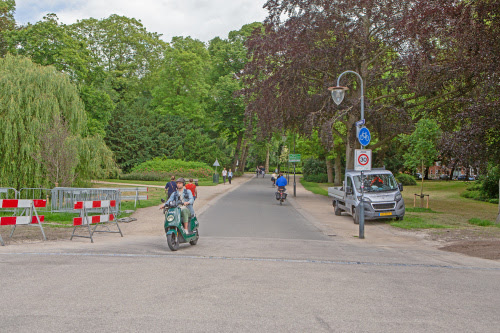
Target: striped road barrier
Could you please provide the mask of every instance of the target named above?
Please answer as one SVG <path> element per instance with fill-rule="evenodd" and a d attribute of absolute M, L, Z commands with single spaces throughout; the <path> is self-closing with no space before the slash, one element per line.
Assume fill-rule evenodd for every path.
<path fill-rule="evenodd" d="M 93 234 L 96 232 L 119 233 L 123 237 L 121 230 L 117 221 L 112 213 L 112 209 L 116 206 L 116 200 L 100 200 L 98 201 L 77 201 L 74 205 L 74 210 L 78 210 L 80 212 L 80 216 L 73 219 L 74 228 L 70 240 L 74 237 L 90 238 L 93 244 Z M 83 235 L 76 235 L 75 232 L 78 227 L 84 227 L 87 226 L 89 236 Z M 90 210 L 96 211 L 94 209 L 101 209 L 101 215 L 88 215 Z M 118 231 L 111 231 L 107 225 L 109 223 L 116 224 Z M 99 225 L 106 227 L 106 230 L 96 230 Z M 89 227 L 94 224 L 93 228 Z"/>
<path fill-rule="evenodd" d="M 42 224 L 44 220 L 44 216 L 37 213 L 37 208 L 45 208 L 47 204 L 46 200 L 10 199 L 0 199 L 0 209 L 8 210 L 14 208 L 16 212 L 20 209 L 23 211 L 19 214 L 15 213 L 14 216 L 4 217 L 0 217 L 0 225 L 2 226 L 13 225 L 10 235 L 10 239 L 12 237 L 17 225 L 38 225 L 41 231 L 44 241 L 46 238 Z M 2 246 L 6 245 L 0 235 L 0 242 Z"/>

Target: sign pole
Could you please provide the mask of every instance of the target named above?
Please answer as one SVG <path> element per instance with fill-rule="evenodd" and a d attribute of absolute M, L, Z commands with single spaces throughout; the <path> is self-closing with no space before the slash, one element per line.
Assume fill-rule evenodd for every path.
<path fill-rule="evenodd" d="M 358 204 L 357 214 L 359 214 L 359 238 L 364 240 L 364 224 L 365 220 L 364 201 L 364 171 L 371 171 L 371 159 L 372 157 L 371 150 L 364 150 L 364 145 L 361 145 L 362 149 L 356 150 L 355 153 L 355 170 L 360 171 L 361 183 L 361 197 L 359 205 Z"/>
<path fill-rule="evenodd" d="M 364 239 L 364 173 L 365 172 L 361 171 L 361 199 L 360 204 L 361 208 L 359 214 L 360 214 L 359 219 L 359 237 L 360 239 Z"/>
<path fill-rule="evenodd" d="M 295 165 L 296 167 L 296 162 L 294 162 L 294 177 L 293 192 L 295 198 L 296 196 L 296 170 Z M 294 155 L 295 153 L 295 139 L 296 135 L 294 133 Z"/>

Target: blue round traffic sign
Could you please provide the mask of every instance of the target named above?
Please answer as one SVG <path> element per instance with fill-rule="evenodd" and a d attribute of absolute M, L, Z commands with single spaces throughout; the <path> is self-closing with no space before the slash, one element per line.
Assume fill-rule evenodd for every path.
<path fill-rule="evenodd" d="M 358 139 L 360 143 L 362 146 L 366 146 L 370 143 L 371 139 L 371 135 L 369 131 L 366 127 L 364 127 L 360 129 L 358 135 Z"/>

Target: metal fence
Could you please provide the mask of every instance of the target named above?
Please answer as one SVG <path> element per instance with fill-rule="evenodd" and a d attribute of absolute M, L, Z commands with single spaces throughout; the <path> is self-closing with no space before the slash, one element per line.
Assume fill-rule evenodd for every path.
<path fill-rule="evenodd" d="M 116 207 L 113 208 L 113 213 L 115 216 L 119 216 L 120 198 L 120 193 L 117 189 L 91 188 L 71 188 L 57 187 L 51 190 L 51 212 L 66 212 L 75 213 L 79 211 L 74 210 L 74 203 L 78 201 L 89 201 L 112 200 L 116 200 Z M 95 209 L 95 213 L 101 210 L 99 209 Z M 92 210 L 88 211 L 92 213 Z"/>
<path fill-rule="evenodd" d="M 0 188 L 0 199 L 18 199 L 19 192 L 16 189 L 12 188 Z M 17 212 L 17 209 L 3 209 L 3 212 Z"/>
<path fill-rule="evenodd" d="M 89 201 L 112 200 L 116 200 L 116 206 L 112 212 L 116 216 L 120 214 L 121 198 L 121 193 L 119 189 L 109 188 L 77 188 L 57 187 L 52 189 L 40 188 L 23 188 L 18 191 L 13 188 L 0 188 L 0 199 L 40 199 L 47 200 L 47 207 L 38 211 L 51 212 L 56 212 L 79 213 L 73 208 L 76 201 Z M 100 212 L 98 208 L 89 212 Z M 3 210 L 5 211 L 16 211 L 14 210 Z"/>
<path fill-rule="evenodd" d="M 12 188 L 0 188 L 0 199 L 18 199 L 18 192 L 16 189 Z"/>
<path fill-rule="evenodd" d="M 47 205 L 43 208 L 39 208 L 38 211 L 44 212 L 51 211 L 51 205 L 50 205 L 52 198 L 51 189 L 41 188 L 22 188 L 18 193 L 18 199 L 36 199 L 47 200 Z"/>

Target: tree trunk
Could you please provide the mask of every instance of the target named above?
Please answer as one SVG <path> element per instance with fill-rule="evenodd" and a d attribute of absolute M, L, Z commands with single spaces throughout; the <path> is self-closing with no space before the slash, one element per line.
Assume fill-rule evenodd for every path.
<path fill-rule="evenodd" d="M 423 192 L 424 176 L 424 163 L 422 160 L 422 165 L 421 180 L 422 178 L 421 185 L 421 196 L 420 194 L 421 203 L 420 207 L 423 208 L 424 206 Z"/>
<path fill-rule="evenodd" d="M 266 155 L 265 168 L 265 172 L 268 173 L 269 173 L 269 163 L 270 153 L 270 149 L 268 145 Z"/>
<path fill-rule="evenodd" d="M 239 156 L 243 139 L 243 133 L 240 133 L 238 137 L 237 145 L 236 148 L 232 164 L 232 170 L 237 170 L 237 165 L 236 165 L 239 158 Z"/>
<path fill-rule="evenodd" d="M 327 157 L 325 158 L 327 169 L 328 183 L 333 183 L 334 179 L 333 178 L 333 167 L 331 159 L 330 159 Z"/>
<path fill-rule="evenodd" d="M 496 220 L 497 225 L 498 224 L 500 224 L 500 179 L 499 181 L 499 199 L 498 212 Z"/>
<path fill-rule="evenodd" d="M 339 151 L 337 150 L 336 156 L 335 159 L 335 179 L 334 184 L 337 186 L 341 186 L 342 184 L 342 172 L 341 167 L 342 169 L 341 160 L 341 155 Z"/>
<path fill-rule="evenodd" d="M 358 147 L 356 137 L 356 128 L 354 124 L 357 120 L 357 115 L 352 112 L 348 115 L 348 120 L 346 125 L 347 129 L 346 146 L 346 169 L 350 169 L 350 170 L 354 169 L 354 160 L 355 152 L 354 150 Z"/>
<path fill-rule="evenodd" d="M 248 155 L 249 146 L 246 142 L 246 139 L 243 145 L 243 148 L 241 160 L 241 164 L 242 172 L 244 172 L 246 164 L 247 155 Z"/>

